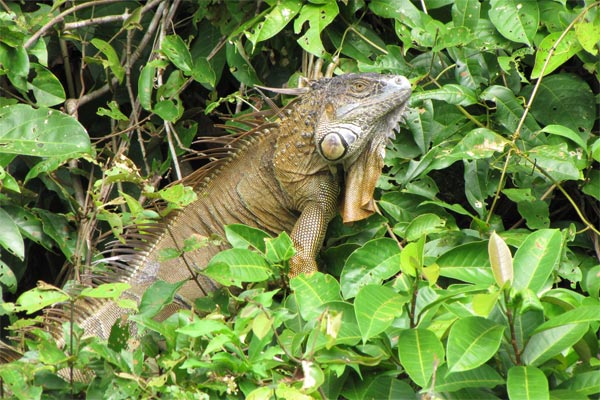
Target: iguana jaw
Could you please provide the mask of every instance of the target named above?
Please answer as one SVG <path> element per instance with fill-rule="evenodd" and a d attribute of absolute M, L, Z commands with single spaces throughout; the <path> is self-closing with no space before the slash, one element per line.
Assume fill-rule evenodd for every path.
<path fill-rule="evenodd" d="M 377 96 L 374 100 L 379 100 L 379 105 L 371 101 L 369 112 L 377 116 L 362 133 L 366 142 L 362 144 L 361 150 L 353 157 L 344 161 L 344 168 L 346 172 L 344 193 L 341 205 L 341 215 L 344 223 L 361 220 L 373 214 L 376 210 L 373 196 L 377 181 L 384 165 L 385 147 L 388 140 L 393 137 L 408 102 L 411 92 L 410 84 L 406 78 L 399 76 L 389 76 L 382 79 L 387 83 L 383 91 L 383 96 Z M 355 112 L 355 110 L 344 110 L 348 112 Z M 381 110 L 377 114 L 377 106 Z"/>

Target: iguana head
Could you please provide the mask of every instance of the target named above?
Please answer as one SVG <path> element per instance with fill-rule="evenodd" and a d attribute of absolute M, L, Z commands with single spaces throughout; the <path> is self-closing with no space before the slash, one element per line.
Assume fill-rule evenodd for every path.
<path fill-rule="evenodd" d="M 373 193 L 382 169 L 386 143 L 393 135 L 411 94 L 411 85 L 405 77 L 397 75 L 384 75 L 372 73 L 361 74 L 347 74 L 314 83 L 312 89 L 322 91 L 320 99 L 324 99 L 320 115 L 316 124 L 315 139 L 318 152 L 324 159 L 333 164 L 342 164 L 346 173 L 344 196 L 342 204 L 342 217 L 345 223 L 365 218 L 374 212 Z"/>

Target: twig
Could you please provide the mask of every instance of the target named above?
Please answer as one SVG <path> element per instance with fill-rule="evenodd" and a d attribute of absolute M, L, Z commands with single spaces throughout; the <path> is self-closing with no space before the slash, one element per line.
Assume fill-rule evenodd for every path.
<path fill-rule="evenodd" d="M 38 39 L 54 26 L 54 25 L 63 21 L 65 16 L 66 16 L 82 9 L 99 5 L 105 4 L 116 3 L 122 0 L 97 0 L 95 1 L 79 4 L 68 9 L 64 11 L 52 19 L 43 26 L 37 31 L 28 39 L 24 45 L 24 48 L 27 49 L 33 45 Z"/>
<path fill-rule="evenodd" d="M 115 22 L 120 21 L 124 21 L 132 15 L 127 10 L 124 14 L 118 15 L 111 15 L 100 17 L 95 17 L 85 20 L 78 21 L 65 23 L 63 27 L 63 31 L 68 31 L 73 30 L 92 25 L 97 25 Z"/>

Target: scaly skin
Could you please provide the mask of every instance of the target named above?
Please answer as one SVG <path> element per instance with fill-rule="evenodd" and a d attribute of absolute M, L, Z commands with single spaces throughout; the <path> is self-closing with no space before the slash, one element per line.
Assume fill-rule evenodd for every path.
<path fill-rule="evenodd" d="M 348 74 L 311 83 L 308 91 L 287 108 L 280 119 L 248 136 L 239 150 L 227 159 L 197 187 L 198 200 L 167 218 L 163 224 L 145 230 L 144 238 L 117 250 L 116 256 L 106 260 L 113 268 L 113 280 L 127 282 L 132 286 L 124 295 L 138 302 L 149 285 L 158 279 L 170 282 L 189 280 L 177 294 L 176 303 L 167 312 L 193 304 L 194 300 L 215 289 L 218 285 L 198 273 L 223 246 L 212 245 L 184 254 L 183 258 L 159 261 L 159 251 L 169 248 L 181 248 L 185 239 L 195 236 L 200 238 L 224 234 L 223 225 L 239 223 L 261 228 L 272 234 L 289 231 L 297 252 L 290 262 L 290 276 L 317 271 L 316 256 L 322 245 L 328 223 L 340 209 L 345 222 L 362 219 L 374 212 L 373 192 L 382 167 L 385 145 L 401 117 L 411 92 L 409 82 L 401 76 L 371 74 Z M 81 301 L 75 305 L 75 321 L 89 334 L 107 339 L 112 326 L 126 311 L 109 300 Z"/>

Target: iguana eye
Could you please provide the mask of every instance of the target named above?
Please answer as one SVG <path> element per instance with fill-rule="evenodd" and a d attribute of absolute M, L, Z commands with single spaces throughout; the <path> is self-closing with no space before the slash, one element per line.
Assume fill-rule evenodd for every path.
<path fill-rule="evenodd" d="M 366 82 L 362 80 L 357 80 L 359 81 L 355 81 L 352 85 L 352 88 L 353 92 L 358 93 L 360 93 L 366 90 L 367 88 L 368 87 Z"/>

